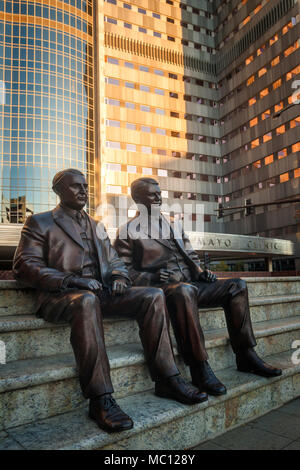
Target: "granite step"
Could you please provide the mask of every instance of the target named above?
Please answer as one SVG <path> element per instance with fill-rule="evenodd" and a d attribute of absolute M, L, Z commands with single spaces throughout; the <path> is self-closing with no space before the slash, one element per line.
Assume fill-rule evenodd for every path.
<path fill-rule="evenodd" d="M 55 325 L 45 321 L 33 315 L 11 315 L 0 317 L 0 341 L 4 342 L 6 349 L 6 362 L 14 361 L 22 359 L 46 356 L 53 354 L 71 352 L 71 347 L 69 342 L 70 330 L 68 324 L 63 324 Z M 290 317 L 300 315 L 300 294 L 299 295 L 259 297 L 250 299 L 251 316 L 253 323 Z M 107 346 L 121 344 L 139 342 L 138 326 L 136 322 L 130 319 L 118 318 L 106 318 L 104 321 L 105 339 Z M 222 308 L 214 309 L 199 309 L 200 322 L 204 331 L 226 327 L 225 316 Z"/>
<path fill-rule="evenodd" d="M 5 365 L 0 365 L 0 389 L 2 408 L 0 412 L 0 429 L 6 429 L 65 412 L 76 408 L 82 404 L 83 400 L 79 386 L 73 354 L 58 354 L 51 356 L 12 362 Z M 150 379 L 144 359 L 141 343 L 128 344 L 111 346 L 107 348 L 111 366 L 111 376 L 116 393 L 116 397 L 124 397 L 151 389 L 153 385 Z M 300 338 L 300 317 L 292 317 L 287 319 L 281 319 L 259 323 L 255 325 L 255 332 L 258 344 L 256 350 L 261 356 L 265 357 L 275 353 L 279 354 L 290 349 L 294 340 Z M 218 329 L 206 333 L 206 346 L 208 350 L 210 364 L 219 375 L 221 370 L 234 366 L 235 358 L 228 341 L 227 331 L 223 329 Z M 189 373 L 182 360 L 178 355 L 175 347 L 175 352 L 178 366 L 182 373 L 189 378 Z"/>
<path fill-rule="evenodd" d="M 89 450 L 93 449 L 110 450 L 183 450 L 197 445 L 202 442 L 259 417 L 268 412 L 299 396 L 300 392 L 300 365 L 293 365 L 291 361 L 292 350 L 286 352 L 268 357 L 268 361 L 280 365 L 283 369 L 283 375 L 272 379 L 268 379 L 238 372 L 233 368 L 228 368 L 221 371 L 219 377 L 227 385 L 228 393 L 221 397 L 209 397 L 208 401 L 198 405 L 186 406 L 171 400 L 159 398 L 154 395 L 153 389 L 122 398 L 117 402 L 134 419 L 134 429 L 120 433 L 109 434 L 100 430 L 95 423 L 87 417 L 87 403 L 75 410 L 25 425 L 14 427 L 0 433 L 0 449 L 55 450 Z"/>
<path fill-rule="evenodd" d="M 25 288 L 22 284 L 15 281 L 0 281 L 0 316 L 4 316 L 20 314 L 29 314 L 33 312 L 36 300 L 36 293 L 33 289 Z M 279 277 L 273 278 L 269 277 L 259 278 L 245 278 L 248 285 L 249 297 L 279 296 L 300 294 L 300 276 L 296 277 Z"/>

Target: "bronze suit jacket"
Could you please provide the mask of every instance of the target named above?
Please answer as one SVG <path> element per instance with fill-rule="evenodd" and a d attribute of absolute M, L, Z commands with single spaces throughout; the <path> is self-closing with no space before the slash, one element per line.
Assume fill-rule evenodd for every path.
<path fill-rule="evenodd" d="M 144 231 L 137 221 L 138 215 L 133 218 L 125 225 L 118 230 L 114 246 L 123 262 L 124 261 L 129 273 L 133 285 L 138 286 L 148 286 L 153 285 L 153 277 L 155 272 L 160 269 L 165 268 L 170 255 L 171 246 L 168 239 L 160 238 L 158 228 L 155 230 L 151 229 L 151 238 L 148 232 Z M 163 216 L 163 224 L 168 224 L 167 228 L 171 227 L 174 233 L 181 234 L 180 238 L 175 238 L 174 240 L 178 249 L 184 258 L 186 263 L 190 269 L 193 280 L 197 280 L 200 271 L 202 272 L 198 255 L 193 249 L 187 236 L 179 225 L 176 226 L 173 221 L 168 222 Z M 140 230 L 139 238 L 136 237 L 136 232 Z"/>
<path fill-rule="evenodd" d="M 80 277 L 84 254 L 84 248 L 79 231 L 77 230 L 76 225 L 59 205 L 52 211 L 33 215 L 28 217 L 22 231 L 20 241 L 14 257 L 13 268 L 15 278 L 38 290 L 39 294 L 36 310 L 38 310 L 43 301 L 49 296 L 49 292 L 62 292 L 64 279 L 72 274 Z M 102 241 L 97 235 L 97 230 L 106 231 L 102 223 L 97 226 L 97 222 L 92 218 L 88 216 L 91 224 L 95 246 L 97 251 L 100 270 L 100 275 L 103 286 L 109 288 L 113 277 L 123 277 L 130 283 L 129 275 L 123 262 L 119 258 L 108 237 Z"/>

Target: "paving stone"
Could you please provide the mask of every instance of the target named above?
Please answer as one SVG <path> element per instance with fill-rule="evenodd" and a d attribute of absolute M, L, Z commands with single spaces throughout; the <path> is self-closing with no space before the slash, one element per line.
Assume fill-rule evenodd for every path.
<path fill-rule="evenodd" d="M 281 407 L 280 411 L 284 413 L 286 413 L 290 415 L 300 417 L 300 398 L 299 398 L 288 403 Z"/>
<path fill-rule="evenodd" d="M 257 429 L 265 430 L 284 437 L 288 438 L 292 440 L 296 440 L 300 438 L 300 417 L 294 416 L 292 421 L 290 415 L 283 412 L 281 410 L 277 411 L 274 411 L 252 422 L 252 426 Z"/>
<path fill-rule="evenodd" d="M 221 451 L 228 450 L 223 447 L 220 447 L 222 446 L 216 444 L 212 441 L 208 441 L 192 449 L 195 450 L 200 451 L 205 450 L 203 451 L 208 450 L 214 451 L 217 450 L 223 450 Z"/>
<path fill-rule="evenodd" d="M 228 432 L 214 439 L 214 444 L 224 447 L 231 450 L 277 450 L 282 449 L 288 445 L 291 441 L 291 440 L 285 437 L 276 435 L 260 429 L 254 428 L 251 423 Z"/>
<path fill-rule="evenodd" d="M 300 450 L 300 441 L 293 441 L 295 442 L 291 442 L 290 444 L 283 448 L 283 450 Z"/>

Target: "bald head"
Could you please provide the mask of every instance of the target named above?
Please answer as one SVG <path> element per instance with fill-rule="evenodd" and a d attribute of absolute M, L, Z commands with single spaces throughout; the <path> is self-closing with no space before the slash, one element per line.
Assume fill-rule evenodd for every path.
<path fill-rule="evenodd" d="M 76 169 L 69 168 L 61 171 L 55 174 L 52 181 L 52 188 L 58 195 L 59 193 L 59 187 L 61 182 L 63 182 L 63 181 L 67 175 L 79 175 L 84 177 L 84 175 L 83 173 Z"/>
<path fill-rule="evenodd" d="M 53 189 L 55 193 L 59 196 L 62 204 L 66 207 L 76 210 L 81 210 L 85 205 L 87 201 L 88 195 L 88 185 L 85 178 L 84 174 L 78 170 L 74 169 L 66 169 L 56 174 L 53 179 Z"/>

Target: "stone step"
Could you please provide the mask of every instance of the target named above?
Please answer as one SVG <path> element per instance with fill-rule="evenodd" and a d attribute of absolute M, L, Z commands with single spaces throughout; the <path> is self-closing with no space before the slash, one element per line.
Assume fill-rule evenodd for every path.
<path fill-rule="evenodd" d="M 87 403 L 76 410 L 21 426 L 14 427 L 0 434 L 0 449 L 55 450 L 90 450 L 94 449 L 109 450 L 182 450 L 193 447 L 206 440 L 252 420 L 270 411 L 299 396 L 300 392 L 300 365 L 293 365 L 291 361 L 291 351 L 270 356 L 267 361 L 280 365 L 283 369 L 283 376 L 271 379 L 238 372 L 232 367 L 220 372 L 219 377 L 227 385 L 228 393 L 220 397 L 209 397 L 208 401 L 201 404 L 190 406 L 183 405 L 172 400 L 164 399 L 155 396 L 152 390 L 128 396 L 118 400 L 119 405 L 134 419 L 134 429 L 120 433 L 108 434 L 99 429 L 95 422 L 87 418 Z M 58 399 L 52 393 L 52 400 Z"/>
<path fill-rule="evenodd" d="M 83 400 L 78 381 L 73 354 L 61 354 L 52 356 L 12 362 L 5 365 L 0 365 L 0 388 L 2 407 L 0 411 L 0 429 L 7 429 L 40 419 L 69 411 L 81 405 Z M 113 346 L 107 348 L 111 366 L 111 375 L 117 397 L 124 397 L 151 389 L 153 385 L 150 378 L 144 359 L 142 348 L 139 343 Z M 293 341 L 300 338 L 300 316 L 290 318 L 264 322 L 255 325 L 255 332 L 258 344 L 256 349 L 259 354 L 264 357 L 290 350 Z M 226 330 L 220 329 L 207 333 L 206 340 L 210 364 L 214 370 L 218 371 L 234 366 L 235 359 L 229 344 Z M 189 372 L 178 355 L 177 364 L 184 375 L 189 378 Z"/>
<path fill-rule="evenodd" d="M 6 352 L 6 362 L 14 361 L 22 359 L 46 356 L 61 353 L 66 353 L 71 351 L 71 347 L 69 342 L 70 330 L 68 325 L 64 324 L 55 325 L 45 321 L 33 315 L 10 315 L 0 317 L 0 341 L 5 342 Z M 250 299 L 251 316 L 253 323 L 300 315 L 300 294 L 296 295 L 264 297 L 259 297 Z M 138 326 L 134 320 L 115 318 L 113 319 L 104 319 L 105 340 L 107 345 L 121 344 L 139 342 Z M 222 308 L 215 309 L 200 309 L 199 312 L 201 325 L 204 331 L 209 330 L 226 327 L 225 316 Z"/>
<path fill-rule="evenodd" d="M 1 293 L 0 298 L 0 315 L 4 316 L 20 314 L 29 314 L 33 312 L 36 299 L 36 294 L 34 290 L 26 288 L 21 284 L 15 281 L 0 281 L 0 289 Z M 252 297 L 279 296 L 300 294 L 300 277 L 279 277 L 273 278 L 269 277 L 261 278 L 244 278 L 247 281 L 250 299 Z"/>

